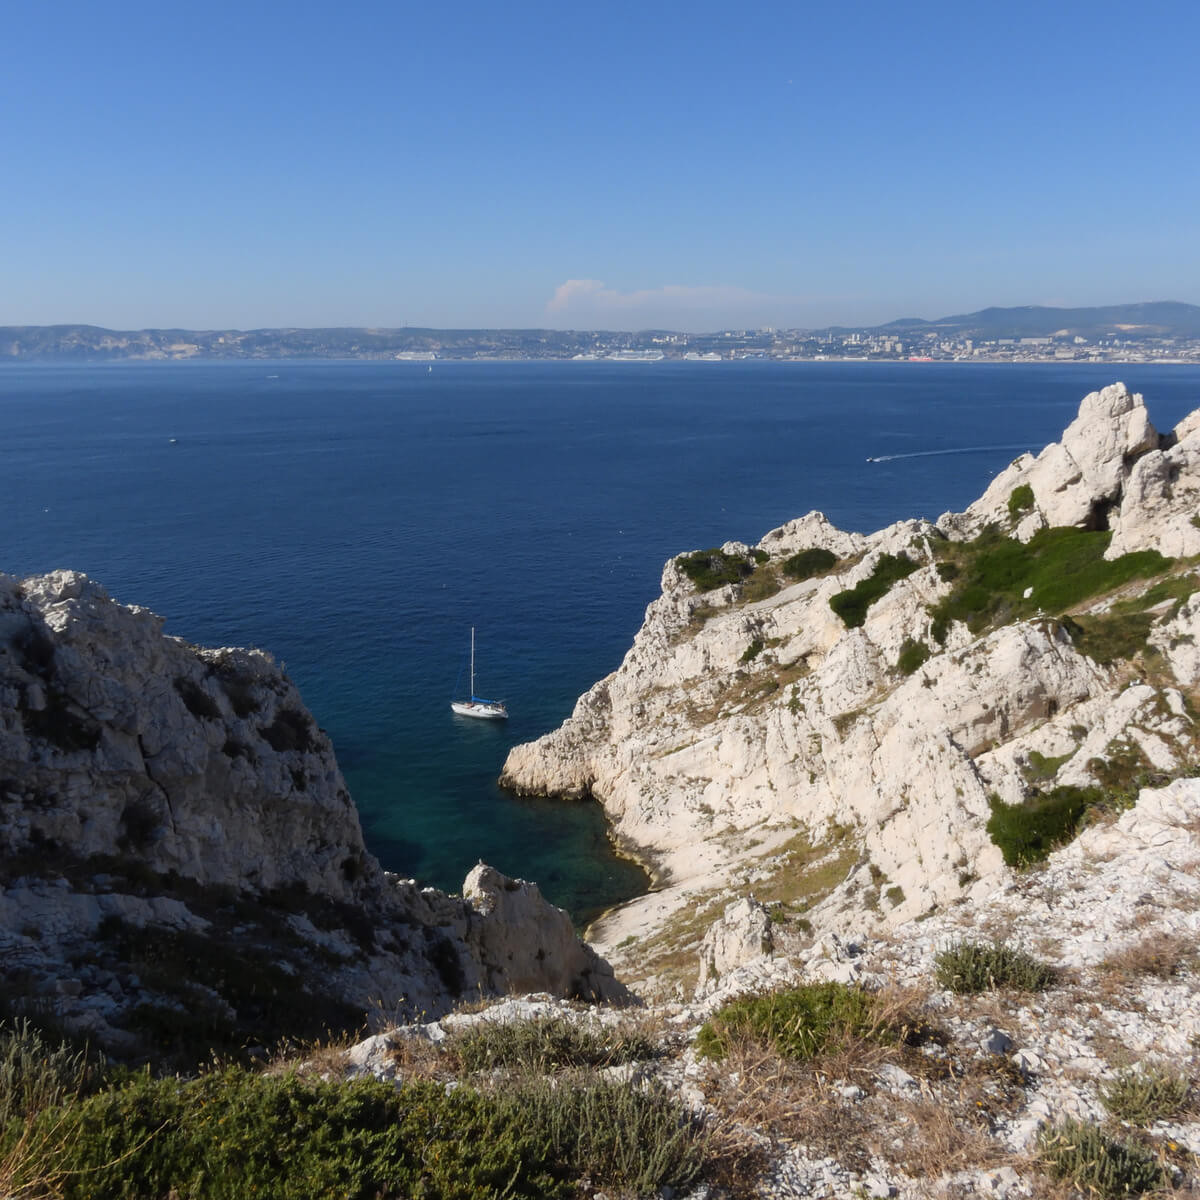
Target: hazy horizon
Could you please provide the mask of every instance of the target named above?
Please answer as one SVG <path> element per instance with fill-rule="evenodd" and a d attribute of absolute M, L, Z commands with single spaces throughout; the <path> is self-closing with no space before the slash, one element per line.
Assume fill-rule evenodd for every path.
<path fill-rule="evenodd" d="M 441 13 L 363 0 L 333 16 L 325 6 L 207 6 L 202 15 L 134 0 L 113 11 L 70 0 L 13 10 L 0 49 L 0 101 L 8 113 L 8 185 L 0 194 L 0 324 L 203 329 L 374 327 L 718 330 L 876 325 L 911 316 L 930 320 L 992 306 L 1094 306 L 1166 298 L 1200 304 L 1200 238 L 1194 212 L 1200 165 L 1186 146 L 1200 109 L 1190 64 L 1200 11 L 1177 0 L 1129 9 L 1111 3 L 1055 10 L 1021 0 L 1002 15 L 938 1 L 903 10 L 873 1 L 849 9 L 622 6 L 577 11 L 531 3 L 504 9 L 472 2 Z"/>

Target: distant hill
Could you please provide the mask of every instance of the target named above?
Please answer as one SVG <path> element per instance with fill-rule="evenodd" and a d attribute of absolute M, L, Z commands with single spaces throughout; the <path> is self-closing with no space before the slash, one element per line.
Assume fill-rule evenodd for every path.
<path fill-rule="evenodd" d="M 940 332 L 985 340 L 997 338 L 1046 337 L 1062 332 L 1092 338 L 1111 336 L 1135 339 L 1150 337 L 1200 337 L 1200 306 L 1174 301 L 1160 301 L 1145 303 L 1077 308 L 1058 308 L 1041 306 L 991 307 L 973 313 L 945 317 L 932 321 L 916 318 L 901 319 L 876 328 L 880 332 Z"/>

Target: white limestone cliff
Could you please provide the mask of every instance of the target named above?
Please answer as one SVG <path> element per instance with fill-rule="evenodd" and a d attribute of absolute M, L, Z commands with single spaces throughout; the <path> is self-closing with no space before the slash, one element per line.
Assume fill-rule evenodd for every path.
<path fill-rule="evenodd" d="M 214 954 L 278 965 L 272 988 L 305 990 L 355 1025 L 369 1012 L 447 1011 L 459 998 L 534 989 L 596 1001 L 625 996 L 607 964 L 575 936 L 568 915 L 544 901 L 535 886 L 477 867 L 459 899 L 386 874 L 365 848 L 359 821 L 329 743 L 284 672 L 262 651 L 198 648 L 163 634 L 161 617 L 114 602 L 100 585 L 77 572 L 61 571 L 20 581 L 0 574 L 0 950 L 7 974 L 0 997 L 9 1007 L 50 1004 L 58 1019 L 116 1050 L 134 1051 L 140 1042 L 126 1027 L 129 1013 L 149 1006 L 237 1008 L 236 1001 L 203 978 L 149 981 L 130 959 L 130 947 L 169 942 L 194 961 L 196 939 L 215 946 Z"/>
<path fill-rule="evenodd" d="M 766 552 L 773 568 L 797 551 L 821 546 L 838 557 L 833 571 L 748 602 L 741 584 L 698 595 L 676 559 L 665 564 L 661 590 L 619 669 L 587 691 L 562 727 L 509 753 L 501 783 L 522 793 L 593 795 L 603 803 L 618 843 L 654 868 L 658 890 L 605 917 L 591 933 L 620 969 L 633 968 L 646 940 L 698 905 L 717 919 L 720 903 L 791 867 L 786 853 L 800 833 L 814 843 L 849 845 L 845 880 L 807 916 L 818 932 L 837 929 L 846 911 L 873 904 L 873 921 L 890 926 L 997 887 L 1008 871 L 986 831 L 990 796 L 1015 804 L 1030 793 L 1037 763 L 1054 765 L 1044 784 L 1095 785 L 1113 760 L 1171 774 L 1193 760 L 1195 729 L 1186 693 L 1197 682 L 1200 606 L 1193 598 L 1153 609 L 1149 642 L 1157 651 L 1153 679 L 1141 679 L 1142 660 L 1102 665 L 1079 650 L 1064 620 L 1034 615 L 973 634 L 961 620 L 935 631 L 929 609 L 953 590 L 939 568 L 939 546 L 977 536 L 989 524 L 1024 541 L 1049 524 L 1113 530 L 1107 558 L 1142 548 L 1176 557 L 1200 552 L 1200 415 L 1194 413 L 1166 438 L 1154 431 L 1142 399 L 1117 383 L 1086 397 L 1061 443 L 1018 458 L 964 514 L 946 514 L 935 524 L 905 520 L 868 536 L 842 533 L 817 512 L 768 533 L 755 548 L 728 543 L 727 553 Z M 918 567 L 868 608 L 861 628 L 847 628 L 828 601 L 870 575 L 883 555 L 907 555 Z M 903 650 L 919 641 L 930 657 L 907 674 L 897 666 Z"/>

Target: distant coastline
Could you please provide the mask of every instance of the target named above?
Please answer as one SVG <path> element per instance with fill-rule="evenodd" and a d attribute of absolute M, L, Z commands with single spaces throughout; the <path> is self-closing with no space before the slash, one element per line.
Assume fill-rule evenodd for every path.
<path fill-rule="evenodd" d="M 695 362 L 710 366 L 729 361 L 839 362 L 1200 363 L 1200 306 L 1162 300 L 1154 303 L 1071 309 L 1041 307 L 991 308 L 932 321 L 905 319 L 874 327 L 816 329 L 729 329 L 700 334 L 663 330 L 628 331 L 523 329 L 339 328 L 286 328 L 246 330 L 145 329 L 125 332 L 91 325 L 0 326 L 0 362 L 53 362 L 68 363 L 204 361 L 361 360 L 433 365 L 440 361 L 572 361 L 628 363 Z"/>

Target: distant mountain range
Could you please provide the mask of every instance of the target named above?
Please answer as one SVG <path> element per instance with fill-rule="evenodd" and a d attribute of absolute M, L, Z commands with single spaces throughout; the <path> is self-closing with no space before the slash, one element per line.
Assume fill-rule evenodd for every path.
<path fill-rule="evenodd" d="M 1065 334 L 1094 338 L 1112 336 L 1124 338 L 1200 337 L 1200 306 L 1174 301 L 1159 301 L 1146 303 L 1076 308 L 1058 308 L 1041 306 L 991 307 L 969 314 L 950 316 L 931 321 L 918 318 L 901 319 L 876 328 L 876 332 L 942 332 L 984 340 L 996 338 L 1044 337 Z"/>
<path fill-rule="evenodd" d="M 682 335 L 660 330 L 634 332 L 526 330 L 444 330 L 420 328 L 288 328 L 249 330 L 214 330 L 154 329 L 119 331 L 88 325 L 19 326 L 0 327 L 0 361 L 107 361 L 134 360 L 329 358 L 393 359 L 400 357 L 554 359 L 631 349 L 662 349 L 671 357 L 696 349 L 728 352 L 745 346 L 769 353 L 773 342 L 801 342 L 828 333 L 904 333 L 908 338 L 948 336 L 986 340 L 1060 336 L 1137 341 L 1152 339 L 1200 339 L 1200 306 L 1171 301 L 1071 309 L 1036 306 L 991 309 L 933 320 L 906 318 L 875 327 L 832 327 L 826 330 Z"/>

